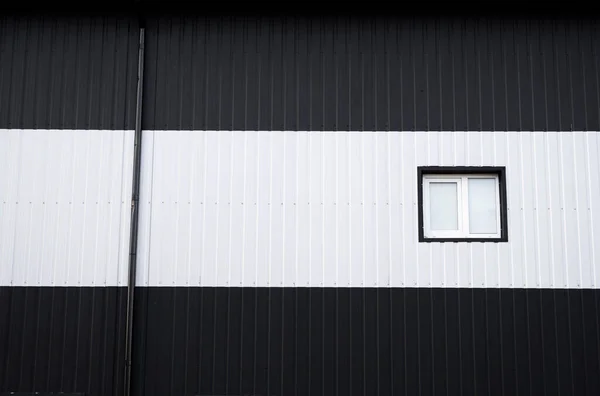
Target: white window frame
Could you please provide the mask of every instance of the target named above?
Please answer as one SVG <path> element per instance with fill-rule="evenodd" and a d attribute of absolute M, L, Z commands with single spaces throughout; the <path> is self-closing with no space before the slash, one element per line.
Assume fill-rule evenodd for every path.
<path fill-rule="evenodd" d="M 501 238 L 501 227 L 500 186 L 498 174 L 427 174 L 423 176 L 422 190 L 423 196 L 423 217 L 424 237 L 430 239 L 496 239 Z M 476 178 L 491 179 L 495 179 L 496 219 L 496 232 L 491 234 L 471 233 L 469 229 L 469 209 L 468 180 Z M 430 183 L 457 183 L 458 221 L 458 230 L 431 230 L 430 203 Z"/>

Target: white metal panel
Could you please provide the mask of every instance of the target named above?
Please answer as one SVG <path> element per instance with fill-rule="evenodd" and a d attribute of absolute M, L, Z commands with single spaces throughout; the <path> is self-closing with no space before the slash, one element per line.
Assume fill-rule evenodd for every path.
<path fill-rule="evenodd" d="M 126 284 L 128 250 L 133 139 L 133 131 L 63 130 L 0 130 L 0 198 L 2 205 L 0 212 L 0 286 L 114 286 Z"/>
<path fill-rule="evenodd" d="M 146 131 L 143 160 L 141 229 L 139 284 L 156 286 L 193 285 L 217 286 L 450 287 L 597 287 L 599 274 L 600 218 L 600 141 L 598 132 L 382 132 Z M 509 243 L 419 243 L 417 231 L 417 197 L 416 170 L 419 165 L 471 166 L 506 165 L 508 182 Z"/>
<path fill-rule="evenodd" d="M 598 287 L 598 267 L 600 183 L 600 141 L 598 132 L 237 132 L 158 131 L 145 133 L 143 160 L 139 285 L 275 286 L 566 287 Z M 133 133 L 120 131 L 43 131 L 3 130 L 1 149 L 0 285 L 124 285 L 126 277 L 132 142 Z M 429 165 L 506 165 L 508 170 L 509 244 L 425 244 L 417 242 L 416 166 Z"/>

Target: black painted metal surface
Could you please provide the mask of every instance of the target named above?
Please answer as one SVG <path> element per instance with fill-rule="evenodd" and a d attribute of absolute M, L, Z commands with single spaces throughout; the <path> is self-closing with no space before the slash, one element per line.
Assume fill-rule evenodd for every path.
<path fill-rule="evenodd" d="M 137 329 L 146 331 L 147 337 L 137 336 L 137 395 L 144 395 L 533 395 L 600 395 L 598 306 L 600 294 L 597 290 L 524 289 L 330 288 L 191 288 L 139 288 Z"/>
<path fill-rule="evenodd" d="M 599 69 L 600 28 L 594 19 L 410 18 L 333 18 L 167 17 L 148 20 L 148 67 L 145 85 L 144 129 L 220 129 L 405 130 L 600 130 L 600 92 Z M 137 40 L 137 19 L 122 17 L 16 17 L 0 18 L 0 128 L 77 128 L 134 129 Z"/>
<path fill-rule="evenodd" d="M 599 69 L 600 28 L 597 21 L 565 19 L 439 18 L 185 18 L 174 17 L 150 20 L 148 28 L 148 62 L 144 127 L 150 129 L 389 130 L 600 130 Z"/>
<path fill-rule="evenodd" d="M 270 288 L 138 288 L 134 377 L 135 395 L 192 395 L 386 394 L 537 395 L 542 394 L 597 395 L 600 391 L 598 304 L 600 299 L 598 290 L 504 289 Z M 120 394 L 123 344 L 126 288 L 28 288 L 1 287 L 0 292 L 0 319 L 10 327 L 0 327 L 0 391 L 82 392 L 88 395 Z"/>
<path fill-rule="evenodd" d="M 123 386 L 126 292 L 126 288 L 112 287 L 4 287 L 0 288 L 0 392 L 47 392 L 84 393 L 88 395 L 120 395 Z"/>
<path fill-rule="evenodd" d="M 0 16 L 0 128 L 71 129 L 133 129 L 135 112 L 137 50 L 139 33 L 137 20 L 113 17 L 80 17 Z"/>

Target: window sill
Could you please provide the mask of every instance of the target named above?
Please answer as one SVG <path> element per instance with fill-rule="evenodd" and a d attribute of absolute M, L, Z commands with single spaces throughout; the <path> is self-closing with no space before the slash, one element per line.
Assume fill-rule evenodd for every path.
<path fill-rule="evenodd" d="M 458 237 L 443 237 L 437 238 L 421 237 L 418 242 L 429 243 L 458 243 L 462 242 L 471 243 L 479 243 L 483 242 L 492 243 L 502 243 L 508 242 L 508 238 L 497 237 L 493 238 L 484 238 L 468 237 L 462 238 Z"/>

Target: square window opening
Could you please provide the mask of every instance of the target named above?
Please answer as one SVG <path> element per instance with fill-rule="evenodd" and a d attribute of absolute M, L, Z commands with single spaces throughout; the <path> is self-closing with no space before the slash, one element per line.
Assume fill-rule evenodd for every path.
<path fill-rule="evenodd" d="M 419 219 L 419 242 L 508 242 L 507 227 L 505 172 L 505 167 L 420 167 L 418 171 Z"/>

